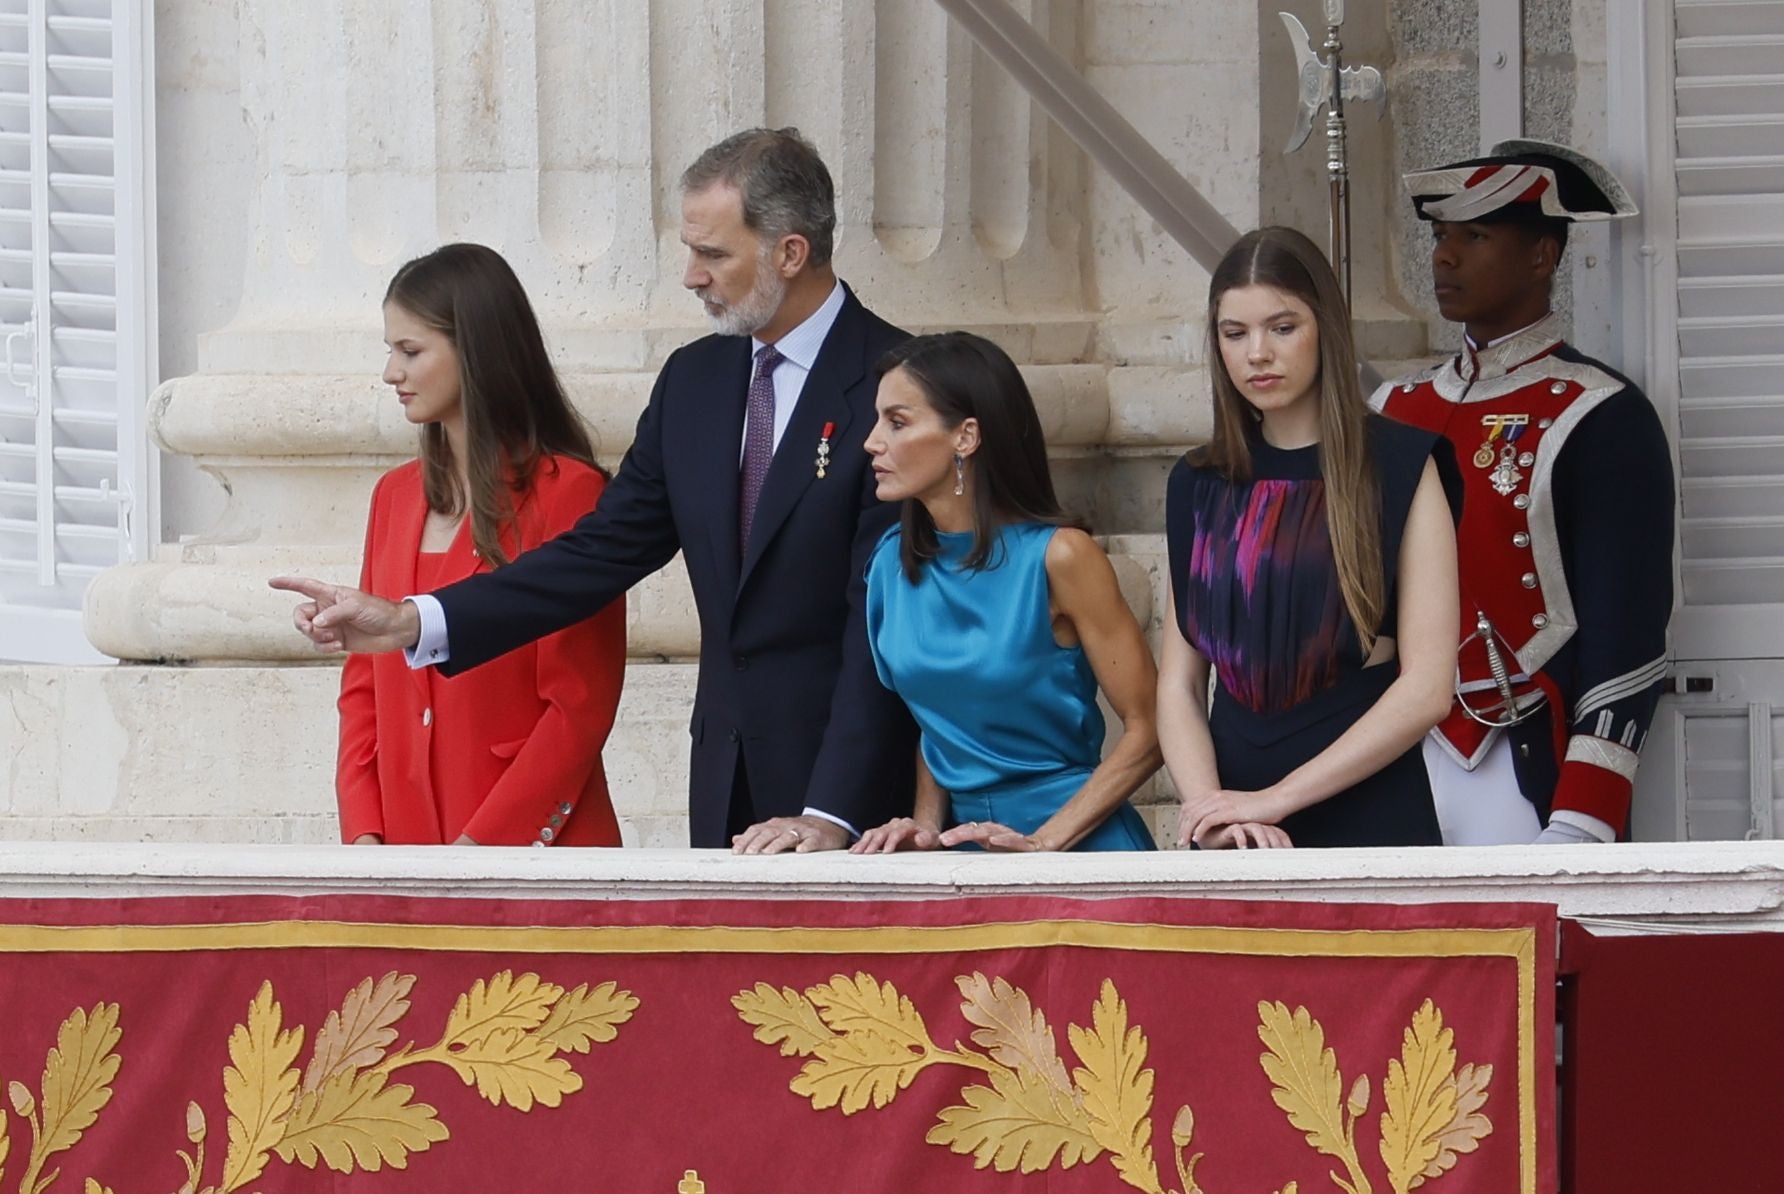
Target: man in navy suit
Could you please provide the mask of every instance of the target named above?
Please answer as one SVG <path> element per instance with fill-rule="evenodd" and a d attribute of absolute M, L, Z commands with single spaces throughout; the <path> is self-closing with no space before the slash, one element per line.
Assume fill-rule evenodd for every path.
<path fill-rule="evenodd" d="M 863 623 L 864 569 L 872 548 L 897 511 L 878 502 L 863 440 L 875 421 L 873 363 L 907 334 L 871 314 L 836 277 L 831 262 L 835 217 L 833 184 L 817 152 L 793 129 L 751 129 L 709 148 L 682 176 L 682 240 L 690 253 L 684 283 L 702 302 L 715 333 L 673 352 L 662 369 L 628 452 L 596 509 L 561 536 L 495 571 L 399 603 L 313 580 L 277 577 L 272 584 L 304 594 L 293 620 L 317 644 L 359 652 L 405 649 L 413 666 L 436 666 L 453 675 L 590 616 L 682 552 L 701 625 L 701 657 L 691 731 L 690 834 L 692 845 L 758 853 L 841 848 L 857 832 L 908 810 L 913 791 L 915 731 L 901 703 L 877 681 Z"/>

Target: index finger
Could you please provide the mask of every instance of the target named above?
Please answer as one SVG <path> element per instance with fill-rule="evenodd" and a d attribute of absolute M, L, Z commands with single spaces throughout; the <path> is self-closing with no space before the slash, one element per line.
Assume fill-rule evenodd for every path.
<path fill-rule="evenodd" d="M 299 593 L 314 600 L 322 600 L 332 595 L 336 586 L 312 578 L 281 575 L 269 579 L 268 584 L 273 589 Z"/>

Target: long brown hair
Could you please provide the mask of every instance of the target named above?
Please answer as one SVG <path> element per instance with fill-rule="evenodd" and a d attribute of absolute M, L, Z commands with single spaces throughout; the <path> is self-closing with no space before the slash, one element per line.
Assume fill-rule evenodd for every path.
<path fill-rule="evenodd" d="M 955 331 L 913 337 L 888 350 L 875 365 L 877 378 L 901 368 L 923 393 L 947 429 L 957 428 L 969 417 L 979 422 L 980 442 L 972 458 L 972 501 L 973 545 L 962 561 L 964 568 L 981 569 L 997 565 L 992 556 L 999 527 L 1016 522 L 1077 525 L 1062 512 L 1052 482 L 1040 420 L 1025 381 L 1011 358 L 992 342 L 971 333 Z M 911 582 L 918 581 L 923 563 L 936 557 L 939 548 L 934 521 L 920 500 L 905 499 L 901 512 L 901 565 Z"/>
<path fill-rule="evenodd" d="M 1233 482 L 1249 481 L 1253 469 L 1246 428 L 1260 417 L 1239 391 L 1223 364 L 1218 335 L 1218 305 L 1227 291 L 1257 284 L 1294 296 L 1313 311 L 1319 343 L 1319 455 L 1329 530 L 1342 598 L 1366 653 L 1372 649 L 1384 613 L 1386 581 L 1383 572 L 1380 484 L 1371 456 L 1367 425 L 1369 414 L 1361 389 L 1349 311 L 1335 275 L 1321 250 L 1303 234 L 1287 227 L 1266 227 L 1246 234 L 1227 252 L 1213 274 L 1209 291 L 1207 349 L 1214 396 L 1214 432 L 1199 459 Z"/>
<path fill-rule="evenodd" d="M 587 426 L 570 405 L 550 361 L 536 317 L 522 285 L 506 261 L 493 250 L 475 243 L 454 243 L 403 264 L 391 280 L 383 302 L 395 304 L 450 340 L 459 361 L 469 493 L 464 492 L 443 425 L 423 425 L 420 450 L 425 497 L 431 510 L 452 516 L 469 511 L 472 538 L 480 557 L 494 567 L 508 562 L 499 536 L 543 455 L 564 456 L 598 468 Z"/>

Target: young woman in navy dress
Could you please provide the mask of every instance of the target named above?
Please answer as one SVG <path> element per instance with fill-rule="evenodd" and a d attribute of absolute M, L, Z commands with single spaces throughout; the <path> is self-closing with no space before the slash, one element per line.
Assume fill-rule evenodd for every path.
<path fill-rule="evenodd" d="M 998 851 L 1152 849 L 1152 838 L 1127 799 L 1160 765 L 1153 708 L 1156 671 L 1104 551 L 1084 531 L 1068 525 L 1054 494 L 1039 419 L 1021 375 L 1007 354 L 979 336 L 958 332 L 914 338 L 881 360 L 876 424 L 867 441 L 881 501 L 902 501 L 901 521 L 879 543 L 866 575 L 869 644 L 881 680 L 905 701 L 921 731 L 913 814 L 867 831 L 853 849 L 871 853 L 968 845 Z M 1106 759 L 1099 687 L 1124 725 Z"/>
<path fill-rule="evenodd" d="M 1450 706 L 1458 611 L 1452 463 L 1438 438 L 1369 413 L 1360 390 L 1348 311 L 1331 268 L 1312 241 L 1288 228 L 1266 228 L 1244 236 L 1218 266 L 1210 286 L 1208 357 L 1213 377 L 1214 431 L 1210 444 L 1181 460 L 1169 480 L 1167 506 L 1172 622 L 1165 630 L 1158 703 L 1163 751 L 1181 803 L 1180 842 L 1215 847 L 1440 844 L 1440 835 L 1419 743 Z"/>

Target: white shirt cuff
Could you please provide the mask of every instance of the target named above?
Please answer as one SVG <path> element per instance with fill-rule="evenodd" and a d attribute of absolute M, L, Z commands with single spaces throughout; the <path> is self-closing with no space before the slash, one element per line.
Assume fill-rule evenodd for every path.
<path fill-rule="evenodd" d="M 860 837 L 860 832 L 848 822 L 840 818 L 813 807 L 807 806 L 802 811 L 802 815 L 816 817 L 828 821 L 845 829 L 849 835 L 851 840 Z"/>
<path fill-rule="evenodd" d="M 449 658 L 449 646 L 444 612 L 436 598 L 427 593 L 403 598 L 416 607 L 422 625 L 416 646 L 404 650 L 405 661 L 412 670 L 447 662 Z"/>
<path fill-rule="evenodd" d="M 1588 814 L 1570 810 L 1555 810 L 1550 817 L 1550 823 L 1560 823 L 1585 832 L 1601 843 L 1614 843 L 1617 839 L 1616 832 L 1609 824 Z"/>

